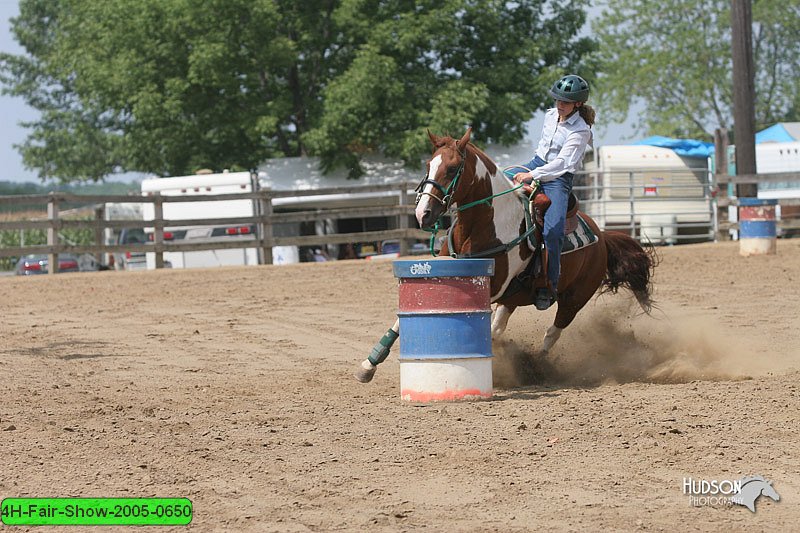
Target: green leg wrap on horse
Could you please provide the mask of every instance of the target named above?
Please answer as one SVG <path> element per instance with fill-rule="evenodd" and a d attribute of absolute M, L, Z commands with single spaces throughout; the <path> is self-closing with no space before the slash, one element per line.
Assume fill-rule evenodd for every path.
<path fill-rule="evenodd" d="M 373 348 L 371 353 L 368 359 L 373 365 L 377 365 L 384 361 L 388 356 L 392 346 L 399 336 L 399 334 L 392 329 L 389 329 L 385 335 L 381 339 Z"/>

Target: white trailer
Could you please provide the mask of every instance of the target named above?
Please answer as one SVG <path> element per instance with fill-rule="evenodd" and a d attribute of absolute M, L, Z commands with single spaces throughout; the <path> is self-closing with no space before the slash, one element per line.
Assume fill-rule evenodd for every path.
<path fill-rule="evenodd" d="M 758 174 L 793 172 L 800 172 L 800 142 L 765 142 L 756 145 L 756 170 Z M 758 187 L 758 198 L 767 199 L 800 199 L 800 181 L 790 182 L 760 183 Z"/>
<path fill-rule="evenodd" d="M 672 244 L 695 237 L 708 239 L 713 221 L 713 216 L 707 158 L 679 156 L 673 149 L 646 145 L 611 145 L 598 148 L 596 153 L 588 156 L 585 165 L 585 178 L 576 182 L 576 191 L 582 199 L 583 210 L 595 219 L 602 228 L 636 232 L 641 239 L 657 243 Z"/>
<path fill-rule="evenodd" d="M 152 177 L 142 181 L 142 195 L 151 195 L 158 193 L 164 196 L 196 196 L 245 193 L 257 190 L 257 177 L 249 172 L 226 172 L 163 178 Z M 163 202 L 163 219 L 174 221 L 207 218 L 238 218 L 256 215 L 255 201 L 247 199 L 224 201 Z M 164 252 L 164 260 L 174 268 L 190 268 L 258 264 L 258 250 L 254 247 L 197 251 Z M 164 241 L 201 243 L 216 242 L 229 242 L 234 239 L 252 239 L 256 231 L 255 224 L 233 224 L 218 226 L 184 226 L 176 223 L 164 228 Z M 298 262 L 296 250 L 278 248 L 274 252 L 274 263 Z M 143 208 L 144 220 L 153 220 L 155 215 L 153 203 L 144 203 Z M 147 269 L 155 269 L 155 253 L 147 253 Z M 148 229 L 148 234 L 152 241 L 152 229 Z"/>

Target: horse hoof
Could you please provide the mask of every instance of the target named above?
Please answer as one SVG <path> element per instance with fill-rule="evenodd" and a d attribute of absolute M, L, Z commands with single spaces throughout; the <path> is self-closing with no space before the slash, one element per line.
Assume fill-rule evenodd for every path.
<path fill-rule="evenodd" d="M 373 365 L 368 361 L 363 362 L 361 368 L 358 369 L 354 374 L 355 379 L 362 383 L 366 383 L 370 382 L 373 378 L 377 367 Z"/>

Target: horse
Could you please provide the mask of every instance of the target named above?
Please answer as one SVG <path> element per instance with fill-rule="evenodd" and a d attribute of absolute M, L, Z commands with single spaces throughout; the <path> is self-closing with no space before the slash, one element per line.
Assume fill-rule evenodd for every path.
<path fill-rule="evenodd" d="M 737 495 L 731 497 L 730 501 L 735 504 L 742 505 L 748 508 L 751 512 L 755 512 L 755 501 L 762 495 L 769 497 L 775 501 L 779 501 L 780 497 L 770 481 L 766 480 L 763 476 L 750 476 L 740 480 L 741 489 Z"/>
<path fill-rule="evenodd" d="M 496 304 L 491 324 L 492 339 L 498 339 L 505 330 L 511 315 L 517 307 L 534 304 L 534 289 L 528 285 L 522 290 L 509 290 L 510 286 L 525 272 L 535 255 L 525 241 L 531 230 L 526 223 L 526 204 L 528 200 L 523 191 L 511 181 L 492 159 L 470 141 L 472 129 L 468 128 L 465 134 L 457 140 L 449 136 L 439 137 L 427 131 L 434 151 L 426 165 L 427 173 L 420 184 L 415 216 L 421 228 L 436 228 L 441 217 L 455 207 L 458 217 L 449 228 L 446 241 L 439 252 L 440 256 L 459 258 L 494 258 L 495 273 L 490 282 L 491 303 Z M 646 248 L 630 236 L 619 232 L 602 232 L 588 214 L 578 213 L 597 237 L 597 242 L 561 256 L 561 272 L 557 293 L 557 310 L 553 324 L 546 331 L 540 352 L 545 357 L 578 313 L 598 291 L 615 293 L 621 288 L 630 289 L 645 314 L 652 311 L 652 274 L 657 262 L 652 246 Z M 367 359 L 363 361 L 354 376 L 362 383 L 371 380 L 379 363 L 386 359 L 399 334 L 399 319 L 375 346 Z M 545 283 L 546 273 L 542 272 L 536 281 L 541 287 Z"/>

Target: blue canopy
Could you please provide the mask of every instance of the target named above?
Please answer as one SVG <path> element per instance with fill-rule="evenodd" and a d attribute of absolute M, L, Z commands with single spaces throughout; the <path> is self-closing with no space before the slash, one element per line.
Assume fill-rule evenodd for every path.
<path fill-rule="evenodd" d="M 678 155 L 688 157 L 701 157 L 705 158 L 714 155 L 714 144 L 701 141 L 688 139 L 676 139 L 660 136 L 652 136 L 632 143 L 634 145 L 644 145 L 655 146 L 673 149 Z"/>
<path fill-rule="evenodd" d="M 788 130 L 787 132 L 786 124 L 782 123 L 777 123 L 772 126 L 756 133 L 755 138 L 755 143 L 774 142 L 794 142 L 800 139 L 796 139 Z M 789 123 L 790 127 L 794 126 L 798 123 Z"/>

